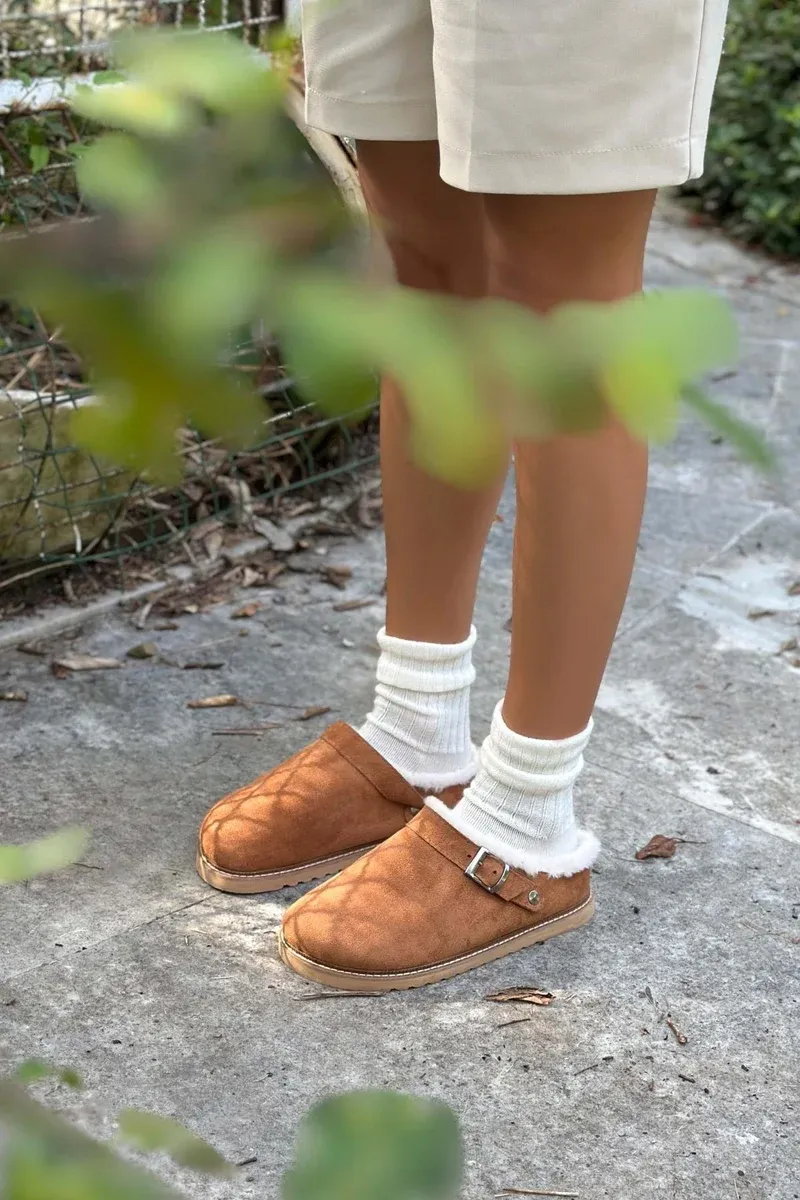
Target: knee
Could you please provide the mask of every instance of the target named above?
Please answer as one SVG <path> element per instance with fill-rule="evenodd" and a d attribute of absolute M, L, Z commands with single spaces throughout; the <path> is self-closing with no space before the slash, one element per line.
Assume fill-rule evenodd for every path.
<path fill-rule="evenodd" d="M 486 197 L 487 240 L 486 245 L 489 292 L 542 312 L 569 301 L 613 302 L 641 289 L 643 255 L 653 197 L 653 193 L 632 193 L 619 195 L 534 197 L 504 196 Z"/>
<path fill-rule="evenodd" d="M 385 238 L 398 282 L 405 287 L 467 298 L 476 298 L 486 294 L 486 271 L 482 245 L 476 245 L 461 239 L 453 239 L 452 232 L 431 227 L 423 232 L 397 229 L 386 234 Z"/>

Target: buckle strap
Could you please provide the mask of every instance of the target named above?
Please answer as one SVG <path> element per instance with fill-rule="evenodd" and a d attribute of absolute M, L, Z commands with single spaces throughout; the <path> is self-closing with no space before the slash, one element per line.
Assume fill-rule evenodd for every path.
<path fill-rule="evenodd" d="M 412 831 L 487 893 L 507 902 L 513 903 L 529 911 L 536 911 L 540 903 L 540 896 L 534 878 L 504 862 L 484 847 L 478 847 L 444 820 L 439 814 L 426 807 L 406 828 Z"/>

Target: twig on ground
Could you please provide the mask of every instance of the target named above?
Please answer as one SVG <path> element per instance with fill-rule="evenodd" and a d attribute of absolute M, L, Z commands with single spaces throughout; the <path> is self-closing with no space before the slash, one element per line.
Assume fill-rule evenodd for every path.
<path fill-rule="evenodd" d="M 506 1188 L 495 1194 L 495 1200 L 503 1197 L 514 1196 L 556 1197 L 565 1200 L 578 1200 L 579 1193 L 536 1189 L 514 1188 Z"/>
<path fill-rule="evenodd" d="M 331 607 L 334 612 L 345 612 L 357 610 L 375 604 L 375 598 L 364 598 L 360 599 L 354 599 L 335 604 Z"/>
<path fill-rule="evenodd" d="M 288 722 L 271 722 L 260 725 L 248 727 L 224 729 L 212 731 L 212 736 L 260 736 L 263 732 L 273 729 L 282 727 Z"/>
<path fill-rule="evenodd" d="M 578 1076 L 598 1068 L 601 1065 L 608 1062 L 614 1061 L 614 1055 L 607 1055 L 593 1063 L 590 1064 L 585 1067 L 580 1069 L 574 1073 L 574 1076 Z"/>
<path fill-rule="evenodd" d="M 684 1046 L 688 1043 L 688 1037 L 678 1028 L 670 1014 L 666 1013 L 665 1022 L 674 1035 L 679 1045 Z"/>
<path fill-rule="evenodd" d="M 145 625 L 155 603 L 155 599 L 151 599 L 146 602 L 132 623 L 140 630 L 144 629 Z"/>

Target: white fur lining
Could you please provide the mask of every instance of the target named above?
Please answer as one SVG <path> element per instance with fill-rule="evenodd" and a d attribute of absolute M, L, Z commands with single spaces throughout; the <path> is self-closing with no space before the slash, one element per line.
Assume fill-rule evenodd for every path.
<path fill-rule="evenodd" d="M 476 774 L 478 767 L 478 751 L 474 744 L 471 748 L 470 758 L 467 764 L 459 769 L 451 772 L 424 774 L 415 774 L 410 777 L 406 775 L 406 781 L 416 788 L 437 792 L 453 786 L 470 783 Z"/>
<path fill-rule="evenodd" d="M 592 866 L 600 851 L 600 843 L 593 833 L 578 829 L 577 834 L 577 845 L 569 851 L 523 851 L 494 840 L 492 846 L 485 847 L 492 855 L 532 876 L 542 872 L 554 877 L 569 876 Z M 431 796 L 426 799 L 425 804 L 465 837 L 477 845 L 483 845 L 480 834 L 476 834 L 458 812 L 458 807 L 450 809 L 438 798 Z"/>

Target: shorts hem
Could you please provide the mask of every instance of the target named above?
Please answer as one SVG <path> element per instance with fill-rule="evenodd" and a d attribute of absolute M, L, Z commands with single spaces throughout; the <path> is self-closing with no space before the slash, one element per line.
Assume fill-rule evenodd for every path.
<path fill-rule="evenodd" d="M 487 153 L 461 150 L 441 144 L 441 177 L 446 183 L 463 191 L 487 194 L 592 194 L 642 190 L 679 185 L 703 173 L 704 139 L 685 137 L 642 146 L 573 152 Z"/>
<path fill-rule="evenodd" d="M 306 87 L 306 124 L 331 134 L 365 140 L 392 141 L 426 141 L 437 140 L 438 134 L 435 100 L 393 100 L 384 102 L 372 99 L 361 102 L 336 97 L 317 91 L 312 87 Z"/>

